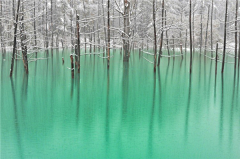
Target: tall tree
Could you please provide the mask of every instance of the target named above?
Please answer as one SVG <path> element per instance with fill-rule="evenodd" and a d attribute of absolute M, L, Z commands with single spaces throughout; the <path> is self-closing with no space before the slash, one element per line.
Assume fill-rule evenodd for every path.
<path fill-rule="evenodd" d="M 128 62 L 129 60 L 130 52 L 129 54 L 130 48 L 130 2 L 128 0 L 124 0 L 124 11 L 123 15 L 124 21 L 124 32 L 122 33 L 123 43 L 124 52 L 123 56 L 123 60 L 124 62 Z"/>
<path fill-rule="evenodd" d="M 11 63 L 10 76 L 11 78 L 12 76 L 14 63 L 14 59 L 16 51 L 16 45 L 17 31 L 18 18 L 20 6 L 20 0 L 18 0 L 17 11 L 16 18 L 14 26 L 14 38 L 13 47 L 13 51 Z"/>
<path fill-rule="evenodd" d="M 238 17 L 238 1 L 240 0 L 236 0 L 236 7 L 235 22 L 235 68 L 236 70 L 237 62 L 237 42 L 238 42 L 237 40 L 238 36 L 237 38 L 238 34 L 237 29 L 238 21 L 237 23 Z"/>
<path fill-rule="evenodd" d="M 224 71 L 225 61 L 226 47 L 226 39 L 227 29 L 226 31 L 227 25 L 227 21 L 228 7 L 228 0 L 226 0 L 225 16 L 224 29 L 224 37 L 223 52 L 223 57 L 222 68 L 222 72 L 221 70 L 222 74 Z"/>
<path fill-rule="evenodd" d="M 160 57 L 162 53 L 162 49 L 163 39 L 163 32 L 164 28 L 163 30 L 164 24 L 164 0 L 162 0 L 162 29 L 161 33 L 160 46 L 159 50 L 158 63 L 158 67 L 160 64 Z"/>
<path fill-rule="evenodd" d="M 190 2 L 189 5 L 190 8 L 188 9 L 190 9 L 189 14 L 189 25 L 190 39 L 190 75 L 192 72 L 192 27 L 191 26 L 192 22 L 191 18 L 192 12 L 192 0 L 188 1 Z"/>
<path fill-rule="evenodd" d="M 155 4 L 155 0 L 153 0 L 153 20 L 154 34 L 154 72 L 156 72 L 156 65 L 157 51 L 157 45 L 156 30 L 156 23 L 155 25 L 156 21 L 156 13 Z M 159 56 L 160 58 L 160 53 Z"/>
<path fill-rule="evenodd" d="M 110 58 L 110 0 L 108 0 L 108 14 L 107 12 L 108 16 L 108 26 L 107 27 L 108 31 L 108 35 L 107 48 L 107 67 L 109 70 Z"/>

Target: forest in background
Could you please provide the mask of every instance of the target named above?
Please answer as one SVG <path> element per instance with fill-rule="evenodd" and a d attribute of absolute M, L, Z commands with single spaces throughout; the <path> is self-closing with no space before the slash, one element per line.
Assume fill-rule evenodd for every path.
<path fill-rule="evenodd" d="M 196 52 L 202 54 L 207 58 L 223 63 L 222 72 L 224 68 L 224 63 L 234 63 L 235 67 L 239 66 L 240 52 L 239 46 L 240 40 L 240 24 L 238 0 L 134 0 L 10 0 L 0 0 L 0 19 L 1 53 L 12 52 L 12 66 L 14 63 L 14 59 L 23 59 L 25 69 L 28 73 L 28 63 L 43 58 L 37 56 L 38 52 L 46 52 L 47 58 L 53 51 L 53 49 L 71 49 L 76 65 L 80 69 L 79 59 L 81 55 L 94 54 L 101 58 L 107 58 L 109 68 L 110 54 L 110 49 L 117 48 L 123 50 L 123 61 L 128 62 L 131 50 L 136 50 L 144 54 L 153 55 L 153 62 L 145 57 L 145 59 L 154 64 L 154 71 L 160 62 L 160 57 L 167 56 L 165 57 L 184 56 L 185 52 L 190 52 L 190 56 Z M 226 55 L 235 60 L 229 61 L 225 61 Z M 166 51 L 165 55 L 162 50 Z M 11 71 L 13 70 L 13 65 Z"/>

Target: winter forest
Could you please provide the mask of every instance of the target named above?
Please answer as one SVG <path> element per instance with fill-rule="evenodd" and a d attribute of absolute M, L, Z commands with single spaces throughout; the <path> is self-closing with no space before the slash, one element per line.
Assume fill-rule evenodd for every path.
<path fill-rule="evenodd" d="M 240 0 L 235 0 L 0 0 L 0 128 L 1 158 L 23 159 L 27 158 L 62 159 L 70 158 L 91 159 L 114 159 L 135 158 L 139 159 L 180 158 L 215 158 L 220 159 L 233 158 L 240 159 L 240 94 Z"/>
<path fill-rule="evenodd" d="M 49 55 L 55 49 L 63 49 L 70 48 L 77 64 L 81 55 L 88 54 L 92 54 L 97 55 L 101 58 L 111 59 L 110 53 L 110 49 L 122 49 L 124 61 L 128 61 L 130 56 L 131 50 L 137 50 L 143 54 L 151 54 L 154 59 L 145 59 L 154 64 L 154 71 L 160 62 L 160 57 L 168 56 L 166 57 L 183 56 L 188 50 L 191 54 L 199 53 L 211 60 L 218 59 L 216 60 L 223 63 L 222 71 L 223 73 L 224 63 L 233 61 L 225 61 L 226 55 L 235 60 L 235 68 L 240 55 L 238 47 L 240 40 L 239 27 L 240 29 L 238 0 L 151 0 L 134 0 L 130 1 L 126 0 L 58 0 L 1 0 L 1 17 L 0 22 L 1 28 L 0 32 L 1 36 L 1 50 L 3 54 L 8 50 L 13 50 L 13 58 L 23 58 L 26 70 L 28 62 L 39 60 L 37 55 L 39 51 L 45 51 Z M 162 50 L 167 50 L 166 55 Z M 220 59 L 218 55 L 223 55 Z M 153 49 L 153 52 L 148 51 Z"/>

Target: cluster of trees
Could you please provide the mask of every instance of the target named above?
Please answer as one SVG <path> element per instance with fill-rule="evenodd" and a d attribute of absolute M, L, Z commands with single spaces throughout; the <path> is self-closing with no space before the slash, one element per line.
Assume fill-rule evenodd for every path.
<path fill-rule="evenodd" d="M 223 63 L 222 72 L 224 70 L 225 56 L 229 56 L 235 59 L 235 69 L 240 58 L 240 21 L 238 0 L 10 0 L 0 0 L 0 20 L 1 52 L 4 53 L 10 48 L 13 52 L 11 73 L 13 69 L 14 59 L 22 58 L 27 73 L 28 71 L 28 62 L 38 60 L 37 52 L 45 51 L 47 56 L 52 53 L 54 49 L 63 48 L 61 49 L 70 48 L 74 57 L 76 65 L 79 71 L 80 66 L 79 61 L 81 55 L 88 54 L 94 54 L 107 59 L 109 69 L 110 53 L 111 48 L 123 48 L 123 61 L 128 62 L 131 50 L 137 49 L 144 54 L 151 54 L 154 58 L 154 72 L 160 63 L 160 57 L 165 57 L 182 56 L 188 51 L 190 51 L 190 58 L 197 52 L 213 60 L 217 60 L 216 52 L 223 55 L 220 61 Z M 163 50 L 167 52 L 164 56 Z M 175 52 L 176 48 L 180 51 Z"/>

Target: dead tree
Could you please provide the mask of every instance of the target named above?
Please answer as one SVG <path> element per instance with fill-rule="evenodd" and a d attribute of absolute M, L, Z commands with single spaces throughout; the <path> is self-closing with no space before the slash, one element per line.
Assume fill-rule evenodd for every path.
<path fill-rule="evenodd" d="M 210 5 L 208 7 L 208 14 L 207 23 L 206 30 L 205 43 L 204 56 L 206 56 L 207 47 L 208 37 L 208 29 L 209 19 Z"/>
<path fill-rule="evenodd" d="M 170 54 L 169 47 L 168 44 L 169 46 L 168 37 L 168 33 L 166 29 L 166 41 L 168 53 L 169 56 Z M 167 25 L 167 14 L 165 9 L 165 20 L 164 18 L 165 22 L 165 28 Z"/>
<path fill-rule="evenodd" d="M 11 63 L 10 76 L 11 78 L 12 76 L 13 69 L 14 63 L 14 59 L 16 51 L 16 45 L 17 31 L 18 17 L 20 5 L 20 0 L 18 0 L 17 11 L 16 18 L 14 26 L 14 38 L 13 47 L 13 51 Z"/>
<path fill-rule="evenodd" d="M 238 21 L 237 23 L 238 17 L 238 1 L 240 0 L 236 0 L 236 7 L 235 22 L 235 68 L 236 70 L 237 60 L 237 37 L 238 39 L 237 35 L 238 37 L 237 29 Z"/>
<path fill-rule="evenodd" d="M 162 49 L 163 39 L 163 34 L 164 20 L 164 0 L 162 2 L 162 29 L 161 33 L 160 46 L 159 50 L 158 63 L 158 67 L 160 64 L 160 57 L 162 53 Z"/>
<path fill-rule="evenodd" d="M 108 0 L 108 14 L 107 12 L 108 16 L 108 23 L 107 30 L 108 34 L 107 47 L 107 67 L 109 70 L 110 58 L 110 0 Z"/>
<path fill-rule="evenodd" d="M 1 45 L 2 53 L 4 53 L 3 45 L 3 41 L 2 36 L 3 38 L 2 33 L 2 27 L 3 29 L 2 23 L 2 19 L 1 17 L 0 19 L 0 33 L 1 41 Z M 0 1 L 0 10 L 1 8 L 0 14 L 2 18 L 2 2 L 2 1 Z"/>
<path fill-rule="evenodd" d="M 129 60 L 130 52 L 129 54 L 130 46 L 130 2 L 128 0 L 124 0 L 124 11 L 123 15 L 124 19 L 124 32 L 122 33 L 123 41 L 123 51 L 124 49 L 123 60 L 124 62 L 128 62 Z"/>
<path fill-rule="evenodd" d="M 202 32 L 203 28 L 203 23 L 202 25 L 203 17 L 203 0 L 201 2 L 201 15 L 200 28 L 200 56 L 202 52 L 202 43 L 203 39 L 202 41 L 202 36 L 203 30 Z"/>
<path fill-rule="evenodd" d="M 223 74 L 224 70 L 225 61 L 226 47 L 226 34 L 227 30 L 226 29 L 227 25 L 227 21 L 228 7 L 228 0 L 226 0 L 225 16 L 224 29 L 224 37 L 223 52 L 223 56 L 222 69 L 221 73 L 222 72 Z"/>
<path fill-rule="evenodd" d="M 212 0 L 211 9 L 211 57 L 213 57 L 213 0 Z"/>
<path fill-rule="evenodd" d="M 71 73 L 73 79 L 74 77 L 74 68 L 73 55 L 70 55 L 71 65 Z"/>
<path fill-rule="evenodd" d="M 192 0 L 190 0 L 189 7 L 190 7 L 189 16 L 189 25 L 190 39 L 190 75 L 192 71 L 192 31 L 191 24 L 192 22 L 191 17 L 192 11 L 191 10 L 192 2 L 191 4 Z"/>
<path fill-rule="evenodd" d="M 21 16 L 21 20 L 20 25 L 21 23 L 20 28 L 20 39 L 21 41 L 22 55 L 24 67 L 26 71 L 27 75 L 28 73 L 28 64 L 27 53 L 26 38 L 25 30 L 24 25 L 24 4 L 22 4 L 22 8 L 21 12 L 22 12 Z"/>
<path fill-rule="evenodd" d="M 37 47 L 36 49 L 37 45 L 37 41 L 36 28 L 36 13 L 35 9 L 36 11 L 35 6 L 36 8 L 35 4 L 35 0 L 34 1 L 34 25 L 33 23 L 34 29 L 34 48 L 36 51 Z M 37 50 L 35 53 L 35 57 L 37 57 Z"/>
<path fill-rule="evenodd" d="M 53 1 L 51 0 L 51 53 L 53 56 Z"/>
<path fill-rule="evenodd" d="M 216 45 L 216 49 L 215 62 L 215 74 L 217 74 L 217 66 L 218 52 L 218 41 Z"/>
<path fill-rule="evenodd" d="M 157 42 L 156 35 L 156 23 L 155 25 L 156 19 L 156 13 L 155 4 L 155 0 L 153 0 L 153 20 L 154 34 L 154 72 L 156 72 L 156 65 L 157 51 L 157 43 L 156 40 Z M 159 53 L 159 57 L 160 59 L 160 55 Z"/>
<path fill-rule="evenodd" d="M 48 56 L 48 27 L 47 29 L 48 25 L 47 22 L 48 24 L 48 6 L 47 1 L 49 0 L 46 0 L 46 7 L 45 5 L 46 15 L 45 19 L 46 21 L 45 26 L 46 36 L 45 34 L 46 38 L 45 36 L 46 42 L 45 40 L 46 46 L 46 52 Z"/>
<path fill-rule="evenodd" d="M 75 48 L 76 48 L 76 53 L 75 53 L 77 57 L 76 59 L 78 60 L 76 61 L 78 69 L 78 73 L 80 73 L 80 30 L 79 21 L 80 19 L 78 14 L 76 12 L 76 33 L 77 41 L 76 39 L 77 44 Z"/>

